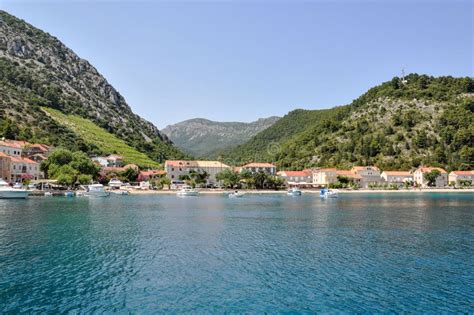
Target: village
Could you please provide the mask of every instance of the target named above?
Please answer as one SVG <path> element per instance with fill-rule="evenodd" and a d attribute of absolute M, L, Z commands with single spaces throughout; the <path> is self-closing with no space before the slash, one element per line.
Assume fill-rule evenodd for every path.
<path fill-rule="evenodd" d="M 383 189 L 387 190 L 437 188 L 465 188 L 472 187 L 474 180 L 474 170 L 457 170 L 449 172 L 439 167 L 421 166 L 415 169 L 391 171 L 382 170 L 375 166 L 354 166 L 348 170 L 344 170 L 333 168 L 316 168 L 301 170 L 278 170 L 276 166 L 270 163 L 253 162 L 240 166 L 230 166 L 218 161 L 182 160 L 166 160 L 163 169 L 140 169 L 137 165 L 124 163 L 123 157 L 117 154 L 111 154 L 107 156 L 94 156 L 89 158 L 100 168 L 100 181 L 105 185 L 109 184 L 113 188 L 127 188 L 133 190 L 175 190 L 180 189 L 185 185 L 190 185 L 194 188 L 215 188 L 271 189 L 275 190 L 294 187 L 308 189 L 324 187 L 355 190 L 362 189 Z M 64 188 L 57 185 L 53 179 L 48 179 L 40 164 L 47 159 L 53 148 L 44 144 L 33 144 L 23 141 L 1 139 L 0 144 L 0 174 L 2 179 L 11 185 L 24 185 L 31 189 L 39 189 L 41 184 L 45 184 L 49 187 Z M 136 175 L 127 183 L 123 183 L 119 180 L 120 174 L 128 170 Z"/>

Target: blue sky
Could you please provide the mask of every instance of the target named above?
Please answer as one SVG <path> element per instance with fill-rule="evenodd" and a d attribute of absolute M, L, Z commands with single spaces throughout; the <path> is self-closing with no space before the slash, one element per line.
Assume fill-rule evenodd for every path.
<path fill-rule="evenodd" d="M 200 117 L 222 121 L 251 121 L 261 117 L 284 114 L 295 108 L 317 109 L 347 104 L 371 87 L 400 74 L 403 67 L 407 73 L 414 72 L 435 75 L 474 76 L 473 22 L 474 10 L 472 1 L 320 1 L 212 1 L 204 2 L 62 1 L 45 2 L 41 1 L 0 0 L 0 8 L 56 36 L 80 56 L 90 61 L 125 98 L 134 111 L 162 128 L 169 124 L 192 118 Z"/>

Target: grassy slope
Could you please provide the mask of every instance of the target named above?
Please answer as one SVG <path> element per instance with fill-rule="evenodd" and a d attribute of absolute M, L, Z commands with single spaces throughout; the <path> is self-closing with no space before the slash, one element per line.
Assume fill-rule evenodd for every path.
<path fill-rule="evenodd" d="M 48 114 L 59 123 L 67 127 L 73 131 L 87 143 L 96 145 L 98 147 L 104 152 L 122 154 L 125 163 L 132 163 L 144 167 L 158 167 L 160 164 L 152 160 L 146 155 L 140 152 L 128 145 L 122 140 L 118 138 L 114 135 L 99 127 L 90 121 L 75 115 L 66 115 L 57 110 L 44 107 L 41 109 Z"/>

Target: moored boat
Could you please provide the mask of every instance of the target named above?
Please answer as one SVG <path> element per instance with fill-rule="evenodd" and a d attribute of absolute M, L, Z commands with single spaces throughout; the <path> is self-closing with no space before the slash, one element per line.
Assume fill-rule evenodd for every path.
<path fill-rule="evenodd" d="M 105 191 L 104 186 L 101 184 L 92 184 L 87 186 L 87 190 L 84 194 L 84 196 L 91 197 L 108 197 L 109 195 L 109 193 Z"/>
<path fill-rule="evenodd" d="M 197 196 L 199 192 L 191 187 L 192 186 L 184 185 L 177 193 L 178 196 Z"/>
<path fill-rule="evenodd" d="M 28 197 L 28 191 L 24 189 L 21 189 L 10 187 L 8 183 L 1 179 L 0 180 L 0 199 L 24 199 Z"/>
<path fill-rule="evenodd" d="M 129 195 L 129 192 L 126 190 L 113 190 L 110 192 L 116 195 Z"/>
<path fill-rule="evenodd" d="M 329 188 L 325 188 L 320 190 L 320 197 L 323 198 L 337 198 L 338 196 L 338 192 L 337 190 L 327 189 Z"/>
<path fill-rule="evenodd" d="M 291 188 L 293 189 L 288 190 L 287 194 L 291 196 L 300 196 L 302 195 L 302 191 L 300 189 L 296 188 Z"/>
<path fill-rule="evenodd" d="M 230 192 L 228 195 L 229 198 L 240 198 L 244 196 L 244 193 L 237 191 L 233 191 L 235 192 Z"/>

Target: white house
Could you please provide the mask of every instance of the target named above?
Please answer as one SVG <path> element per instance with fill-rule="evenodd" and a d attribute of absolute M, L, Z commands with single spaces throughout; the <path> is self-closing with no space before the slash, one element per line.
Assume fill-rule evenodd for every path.
<path fill-rule="evenodd" d="M 312 174 L 311 170 L 305 170 L 301 171 L 278 171 L 277 176 L 281 177 L 285 182 L 288 186 L 311 186 L 312 184 Z"/>
<path fill-rule="evenodd" d="M 383 181 L 389 184 L 394 184 L 398 186 L 402 186 L 403 185 L 407 182 L 413 182 L 413 174 L 412 174 L 408 171 L 383 171 L 381 174 L 381 179 L 382 177 Z"/>
<path fill-rule="evenodd" d="M 253 174 L 260 172 L 263 172 L 272 175 L 276 175 L 276 166 L 270 163 L 250 163 L 245 165 L 244 165 L 240 168 L 240 172 L 247 171 L 248 171 Z"/>
<path fill-rule="evenodd" d="M 413 178 L 415 183 L 421 187 L 428 187 L 428 182 L 425 178 L 424 175 L 434 170 L 439 170 L 440 174 L 437 178 L 435 183 L 435 187 L 444 187 L 448 185 L 448 175 L 446 171 L 444 169 L 436 167 L 423 167 L 423 166 L 416 169 L 413 173 Z"/>
<path fill-rule="evenodd" d="M 453 171 L 449 173 L 449 184 L 452 184 L 458 187 L 461 186 L 461 182 L 470 182 L 469 186 L 473 185 L 474 181 L 474 171 L 472 170 L 469 170 L 465 171 Z"/>
<path fill-rule="evenodd" d="M 25 179 L 30 179 L 37 180 L 42 178 L 42 174 L 39 164 L 29 159 L 15 156 L 11 156 L 10 166 L 11 180 L 13 182 L 20 182 Z"/>
<path fill-rule="evenodd" d="M 106 157 L 93 157 L 92 160 L 98 163 L 103 167 L 122 167 L 123 165 L 123 157 L 121 156 L 112 154 Z"/>
<path fill-rule="evenodd" d="M 338 182 L 337 181 L 337 169 L 335 168 L 320 168 L 322 169 L 317 169 L 313 170 L 312 175 L 312 181 L 313 185 L 318 186 L 326 186 L 332 183 Z"/>
<path fill-rule="evenodd" d="M 29 143 L 25 141 L 10 140 L 6 140 L 2 139 L 4 140 L 0 140 L 0 152 L 10 156 L 20 156 L 22 155 L 22 151 L 24 146 L 29 145 Z"/>
<path fill-rule="evenodd" d="M 167 177 L 174 183 L 180 181 L 180 175 L 188 175 L 192 171 L 203 174 L 205 171 L 208 175 L 207 182 L 206 184 L 211 184 L 213 185 L 218 184 L 216 177 L 217 174 L 227 169 L 231 169 L 230 166 L 218 161 L 202 161 L 170 160 L 165 161 L 165 168 Z"/>
<path fill-rule="evenodd" d="M 352 167 L 351 172 L 360 176 L 361 177 L 360 184 L 362 188 L 368 188 L 370 184 L 371 185 L 375 185 L 381 183 L 382 181 L 380 170 L 378 167 L 374 166 L 356 166 Z"/>

